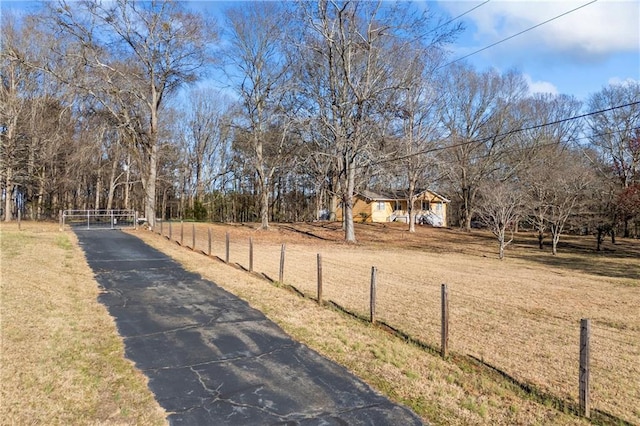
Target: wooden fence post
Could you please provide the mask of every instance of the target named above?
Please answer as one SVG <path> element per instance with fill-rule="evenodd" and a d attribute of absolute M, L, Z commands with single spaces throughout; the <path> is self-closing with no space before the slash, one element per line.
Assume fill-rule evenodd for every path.
<path fill-rule="evenodd" d="M 250 237 L 249 242 L 249 272 L 253 272 L 253 241 L 252 237 Z"/>
<path fill-rule="evenodd" d="M 64 220 L 63 211 L 61 210 L 59 210 L 59 217 L 60 227 L 60 231 L 63 231 L 64 227 Z"/>
<path fill-rule="evenodd" d="M 225 259 L 225 263 L 229 263 L 230 257 L 230 236 L 228 230 L 226 233 L 226 244 Z"/>
<path fill-rule="evenodd" d="M 180 239 L 180 245 L 183 246 L 184 232 L 184 223 L 181 219 Z"/>
<path fill-rule="evenodd" d="M 169 233 L 168 238 L 170 242 L 172 239 L 172 222 L 169 222 Z"/>
<path fill-rule="evenodd" d="M 448 338 L 449 320 L 448 297 L 448 289 L 446 284 L 442 284 L 441 287 L 441 356 L 446 359 L 448 352 Z"/>
<path fill-rule="evenodd" d="M 370 296 L 370 320 L 372 324 L 376 324 L 376 314 L 375 310 L 376 300 L 376 282 L 377 268 L 373 265 L 371 272 Z"/>
<path fill-rule="evenodd" d="M 285 252 L 285 244 L 282 244 L 281 249 L 280 263 L 279 274 L 279 282 L 282 283 L 284 282 L 284 272 Z"/>
<path fill-rule="evenodd" d="M 211 256 L 212 247 L 212 243 L 211 228 L 208 228 L 208 256 Z"/>
<path fill-rule="evenodd" d="M 192 250 L 194 250 L 195 252 L 196 240 L 195 223 L 192 223 Z"/>
<path fill-rule="evenodd" d="M 317 256 L 317 301 L 319 305 L 322 305 L 322 292 L 323 288 L 322 269 L 322 258 L 320 253 L 318 253 Z"/>
<path fill-rule="evenodd" d="M 163 220 L 164 219 L 160 218 L 160 235 L 162 236 L 164 235 L 163 230 Z"/>
<path fill-rule="evenodd" d="M 590 418 L 590 396 L 589 381 L 590 371 L 589 367 L 590 363 L 590 319 L 581 319 L 580 328 L 580 356 L 579 379 L 579 396 L 580 414 L 586 418 Z"/>

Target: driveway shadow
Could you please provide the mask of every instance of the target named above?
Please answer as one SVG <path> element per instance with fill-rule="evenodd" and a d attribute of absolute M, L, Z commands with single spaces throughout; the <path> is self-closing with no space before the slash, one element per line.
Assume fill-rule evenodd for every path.
<path fill-rule="evenodd" d="M 171 424 L 209 425 L 422 425 L 421 419 L 408 408 L 389 401 L 343 367 L 327 359 L 291 338 L 272 321 L 237 297 L 198 275 L 185 270 L 177 263 L 132 235 L 117 231 L 76 231 L 82 248 L 98 282 L 104 291 L 99 298 L 115 319 L 119 332 L 124 340 L 126 354 L 149 379 L 149 386 L 159 403 L 169 414 L 168 419 Z"/>

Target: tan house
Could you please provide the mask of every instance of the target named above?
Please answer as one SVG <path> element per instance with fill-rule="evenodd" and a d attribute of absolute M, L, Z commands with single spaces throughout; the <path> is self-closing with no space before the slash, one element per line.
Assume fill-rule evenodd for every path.
<path fill-rule="evenodd" d="M 409 219 L 406 194 L 404 191 L 375 192 L 366 190 L 356 194 L 353 212 L 355 222 L 401 222 L 408 223 Z M 429 190 L 417 191 L 417 198 L 414 204 L 416 223 L 427 224 L 439 227 L 447 226 L 447 204 L 451 201 Z M 342 207 L 338 207 L 336 214 L 337 221 L 341 221 L 343 217 Z"/>

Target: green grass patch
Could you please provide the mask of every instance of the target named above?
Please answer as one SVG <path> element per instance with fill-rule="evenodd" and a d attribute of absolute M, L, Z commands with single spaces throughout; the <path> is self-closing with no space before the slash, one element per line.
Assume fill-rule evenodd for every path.
<path fill-rule="evenodd" d="M 61 234 L 57 236 L 56 235 L 55 242 L 56 246 L 65 250 L 70 250 L 74 247 L 73 246 L 67 234 Z"/>

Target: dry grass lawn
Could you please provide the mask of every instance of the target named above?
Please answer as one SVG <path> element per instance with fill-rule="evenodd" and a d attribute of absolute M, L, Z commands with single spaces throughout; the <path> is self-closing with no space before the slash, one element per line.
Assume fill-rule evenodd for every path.
<path fill-rule="evenodd" d="M 156 402 L 146 385 L 146 378 L 125 358 L 122 340 L 117 333 L 114 321 L 103 306 L 97 300 L 99 289 L 72 232 L 59 233 L 57 224 L 23 222 L 21 232 L 15 224 L 0 224 L 0 311 L 1 337 L 0 360 L 0 423 L 21 425 L 122 424 L 166 424 L 165 413 Z"/>
<path fill-rule="evenodd" d="M 456 354 L 470 355 L 551 396 L 546 405 L 573 406 L 577 400 L 579 319 L 592 318 L 592 407 L 632 423 L 640 423 L 640 285 L 640 241 L 620 240 L 617 245 L 606 244 L 603 252 L 595 253 L 593 237 L 566 237 L 558 256 L 536 249 L 533 237 L 523 234 L 508 248 L 506 261 L 497 260 L 495 241 L 484 232 L 466 233 L 444 229 L 420 228 L 414 236 L 406 232 L 403 225 L 358 225 L 359 245 L 344 245 L 338 224 L 302 224 L 274 226 L 271 231 L 256 231 L 253 226 L 190 224 L 162 224 L 163 234 L 191 248 L 196 229 L 196 250 L 208 252 L 208 231 L 212 234 L 212 255 L 226 260 L 226 232 L 230 240 L 229 261 L 248 269 L 250 237 L 254 244 L 253 269 L 271 278 L 278 279 L 281 244 L 286 244 L 284 282 L 313 300 L 316 294 L 316 255 L 322 254 L 325 298 L 361 316 L 368 315 L 370 268 L 376 265 L 378 274 L 377 318 L 436 349 L 439 345 L 440 285 L 446 282 L 450 291 L 451 323 L 450 349 Z M 278 322 L 295 337 L 344 364 L 393 397 L 406 402 L 434 424 L 484 424 L 488 423 L 519 424 L 578 423 L 578 419 L 527 399 L 520 392 L 473 370 L 473 364 L 443 362 L 432 354 L 385 336 L 384 332 L 327 309 L 319 309 L 310 300 L 298 299 L 241 271 L 207 259 L 140 231 L 139 236 L 174 256 L 194 270 L 247 299 Z"/>
<path fill-rule="evenodd" d="M 616 245 L 606 243 L 603 252 L 595 253 L 593 237 L 568 237 L 562 243 L 558 257 L 536 249 L 533 237 L 521 233 L 502 262 L 497 259 L 495 241 L 483 231 L 471 234 L 445 229 L 419 228 L 415 235 L 407 233 L 402 225 L 358 225 L 356 245 L 344 245 L 338 224 L 298 224 L 274 226 L 271 231 L 258 231 L 251 225 L 172 224 L 172 239 L 193 247 L 193 228 L 196 232 L 196 251 L 208 252 L 208 232 L 212 235 L 212 257 L 226 259 L 225 238 L 228 232 L 230 243 L 229 260 L 236 268 L 198 254 L 149 232 L 138 230 L 135 234 L 197 272 L 243 298 L 272 318 L 295 338 L 344 365 L 389 396 L 412 407 L 431 424 L 589 424 L 570 413 L 577 401 L 579 318 L 592 318 L 592 407 L 599 422 L 618 423 L 601 412 L 640 425 L 640 241 L 622 240 Z M 1 326 L 0 417 L 5 424 L 163 424 L 165 415 L 148 390 L 144 376 L 126 359 L 112 319 L 96 299 L 99 291 L 72 232 L 58 233 L 56 224 L 24 223 L 20 232 L 15 225 L 0 225 L 0 316 Z M 435 354 L 343 313 L 315 303 L 317 253 L 323 260 L 324 298 L 362 317 L 368 316 L 369 284 L 372 265 L 378 268 L 377 318 L 438 350 L 440 285 L 446 282 L 450 292 L 452 357 L 444 361 Z M 254 247 L 253 269 L 265 276 L 278 279 L 281 244 L 286 244 L 284 283 L 297 289 L 306 299 L 248 272 L 250 237 Z M 533 396 L 483 365 L 492 365 L 521 383 L 533 385 L 542 395 Z M 165 237 L 170 232 L 166 222 L 162 230 Z"/>

